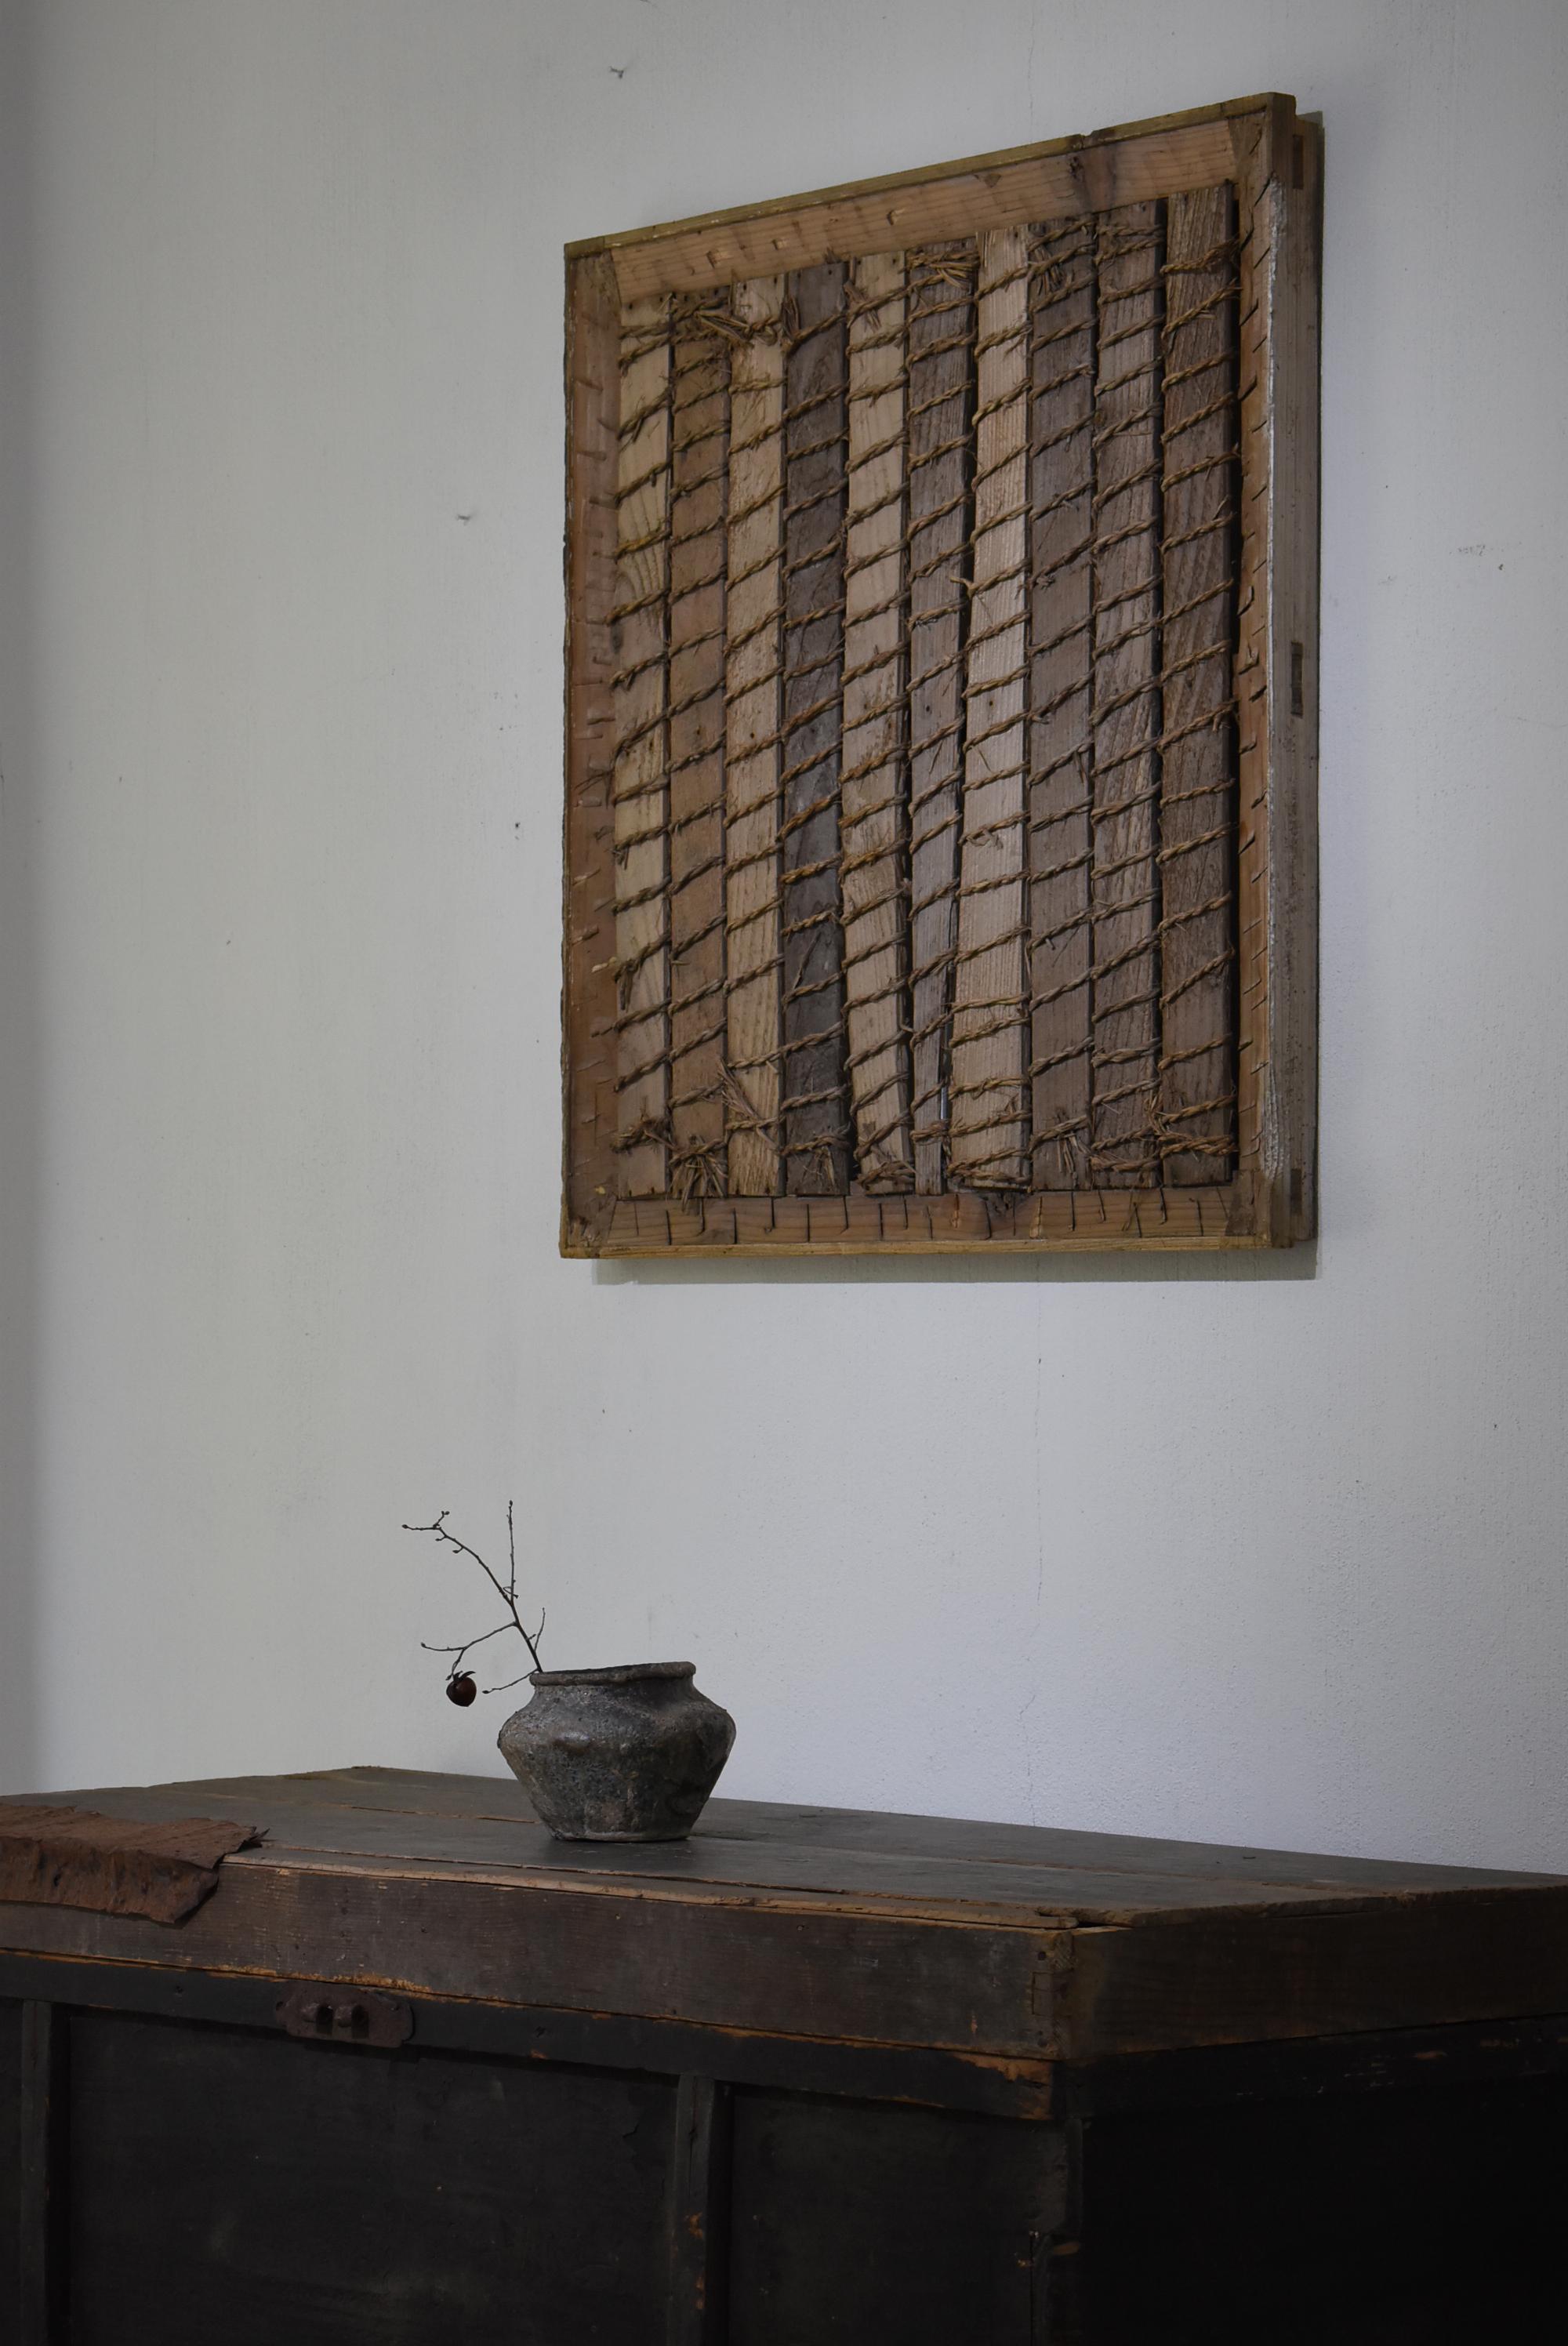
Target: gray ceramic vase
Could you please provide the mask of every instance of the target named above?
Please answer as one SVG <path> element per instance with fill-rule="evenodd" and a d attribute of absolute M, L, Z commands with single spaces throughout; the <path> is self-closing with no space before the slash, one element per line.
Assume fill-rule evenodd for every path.
<path fill-rule="evenodd" d="M 623 1842 L 676 1841 L 691 1832 L 734 1744 L 735 1724 L 729 1714 L 696 1689 L 691 1662 L 665 1662 L 593 1669 L 531 1672 L 534 1695 L 501 1729 L 497 1746 L 551 1833 L 562 1840 Z"/>

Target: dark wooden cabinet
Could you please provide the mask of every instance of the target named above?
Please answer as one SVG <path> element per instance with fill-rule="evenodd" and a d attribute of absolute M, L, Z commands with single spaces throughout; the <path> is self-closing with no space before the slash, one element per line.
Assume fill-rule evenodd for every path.
<path fill-rule="evenodd" d="M 19 2256 L 23 2213 L 21 2198 L 22 2038 L 23 2007 L 18 2001 L 0 2001 L 0 2340 L 5 2336 L 5 2320 L 15 2317 L 20 2304 L 21 2280 Z"/>
<path fill-rule="evenodd" d="M 266 1826 L 266 1843 L 226 1861 L 218 1893 L 179 1926 L 40 1905 L 0 1905 L 0 2341 L 34 2346 L 1415 2346 L 1558 2336 L 1568 2152 L 1568 1882 L 983 1825 L 716 1800 L 690 1844 L 614 1850 L 551 1842 L 510 1781 L 353 1771 L 78 1795 L 97 1810 L 145 1819 L 217 1814 Z"/>
<path fill-rule="evenodd" d="M 497 2346 L 522 2337 L 631 2341 L 658 2336 L 667 2287 L 667 2198 L 675 2089 L 660 2078 L 500 2059 L 326 2049 L 237 2028 L 88 2012 L 70 2021 L 69 2337 L 90 2346 L 145 2336 L 175 2346 L 277 2346 L 294 2339 L 439 2341 Z"/>

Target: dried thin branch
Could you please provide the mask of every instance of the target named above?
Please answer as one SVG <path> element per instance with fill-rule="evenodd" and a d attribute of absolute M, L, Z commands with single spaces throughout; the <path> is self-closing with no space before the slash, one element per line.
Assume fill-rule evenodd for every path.
<path fill-rule="evenodd" d="M 431 1536 L 477 1564 L 508 1611 L 509 1618 L 458 1646 L 436 1646 L 422 1640 L 422 1649 L 452 1657 L 447 1676 L 447 1691 L 454 1701 L 472 1700 L 472 1690 L 453 1693 L 466 1675 L 463 1666 L 467 1655 L 480 1645 L 514 1628 L 522 1638 L 536 1670 L 543 1668 L 540 1645 L 547 1616 L 542 1607 L 538 1627 L 531 1634 L 524 1626 L 516 1600 L 517 1567 L 514 1523 L 514 1502 L 507 1502 L 508 1575 L 504 1583 L 477 1551 L 446 1528 L 451 1509 L 443 1509 L 430 1525 L 403 1524 L 403 1530 Z M 523 1682 L 522 1678 L 482 1689 L 486 1694 L 505 1690 Z"/>

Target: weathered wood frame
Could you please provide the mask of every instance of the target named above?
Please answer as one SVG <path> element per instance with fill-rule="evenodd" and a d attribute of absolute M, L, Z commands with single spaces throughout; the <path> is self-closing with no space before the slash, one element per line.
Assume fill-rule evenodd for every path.
<path fill-rule="evenodd" d="M 1286 96 L 1262 97 L 566 248 L 566 774 L 564 1039 L 565 1131 L 562 1253 L 573 1256 L 1237 1249 L 1291 1246 L 1316 1234 L 1318 464 L 1321 132 Z M 1237 1161 L 1233 1179 L 1211 1186 L 1043 1189 L 1014 1197 L 960 1188 L 944 1194 L 616 1199 L 613 611 L 619 389 L 616 353 L 621 302 L 705 288 L 1012 225 L 1068 219 L 1227 182 L 1235 185 L 1239 240 L 1241 572 L 1237 597 Z"/>

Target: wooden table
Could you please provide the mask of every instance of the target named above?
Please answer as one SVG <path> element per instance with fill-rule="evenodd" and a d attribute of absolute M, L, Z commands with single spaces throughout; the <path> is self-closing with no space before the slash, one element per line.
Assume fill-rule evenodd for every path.
<path fill-rule="evenodd" d="M 355 1770 L 70 1796 L 117 1816 L 226 1816 L 268 1827 L 267 1843 L 226 1860 L 217 1894 L 180 1926 L 24 1903 L 0 1907 L 0 2336 L 81 2346 L 1116 2346 L 1528 2341 L 1557 2334 L 1542 2296 L 1562 2263 L 1568 2097 L 1568 1881 L 718 1799 L 688 1844 L 616 1849 L 552 1842 L 510 1780 Z"/>

